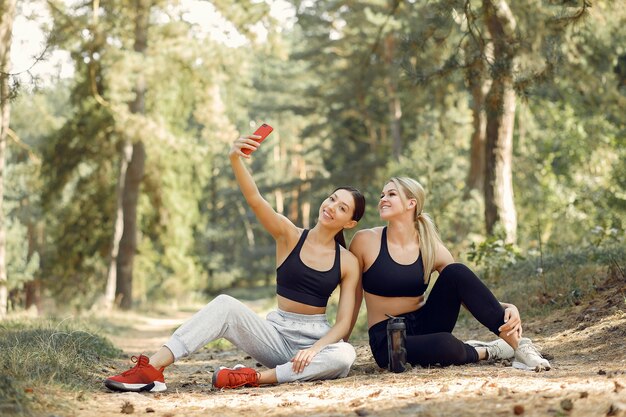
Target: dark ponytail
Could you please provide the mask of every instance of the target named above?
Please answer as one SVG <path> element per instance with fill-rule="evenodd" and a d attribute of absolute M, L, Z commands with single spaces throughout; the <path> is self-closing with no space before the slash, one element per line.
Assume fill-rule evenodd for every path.
<path fill-rule="evenodd" d="M 343 229 L 337 233 L 334 238 L 334 240 L 342 246 L 342 247 L 347 248 L 345 240 L 345 237 L 343 233 Z"/>

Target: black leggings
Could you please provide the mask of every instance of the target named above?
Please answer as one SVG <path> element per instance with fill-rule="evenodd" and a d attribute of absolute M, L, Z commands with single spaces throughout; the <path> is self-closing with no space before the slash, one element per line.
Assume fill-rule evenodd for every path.
<path fill-rule="evenodd" d="M 438 364 L 443 366 L 464 364 L 478 361 L 478 352 L 472 347 L 462 342 L 451 334 L 457 321 L 461 305 L 463 303 L 476 319 L 495 334 L 499 336 L 499 327 L 504 324 L 504 309 L 492 293 L 472 271 L 463 264 L 453 263 L 444 268 L 433 287 L 424 306 L 416 311 L 399 315 L 405 318 L 407 338 L 406 339 L 407 361 L 413 365 L 428 366 Z M 389 360 L 387 346 L 386 320 L 373 325 L 368 331 L 371 350 L 378 365 L 383 368 L 387 367 Z"/>

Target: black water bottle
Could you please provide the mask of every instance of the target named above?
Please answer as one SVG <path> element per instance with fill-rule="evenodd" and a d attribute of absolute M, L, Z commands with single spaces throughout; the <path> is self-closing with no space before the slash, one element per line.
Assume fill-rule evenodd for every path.
<path fill-rule="evenodd" d="M 397 317 L 386 315 L 390 318 L 387 323 L 387 331 L 388 347 L 389 363 L 388 368 L 391 372 L 398 373 L 404 372 L 406 369 L 406 349 L 405 345 L 406 339 L 406 326 L 403 317 Z"/>

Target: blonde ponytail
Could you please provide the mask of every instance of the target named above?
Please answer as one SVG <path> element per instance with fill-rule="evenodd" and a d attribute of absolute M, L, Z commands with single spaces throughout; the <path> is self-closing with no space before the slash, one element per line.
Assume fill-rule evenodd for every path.
<path fill-rule="evenodd" d="M 424 281 L 427 284 L 434 269 L 436 252 L 438 245 L 442 242 L 434 222 L 428 213 L 423 212 L 423 208 L 425 200 L 425 192 L 421 184 L 412 178 L 404 177 L 394 177 L 389 180 L 394 183 L 398 189 L 403 190 L 404 197 L 408 199 L 416 199 L 416 207 L 414 217 L 414 224 L 417 232 L 424 269 Z"/>
<path fill-rule="evenodd" d="M 424 269 L 424 280 L 427 284 L 434 269 L 437 246 L 441 243 L 441 240 L 435 225 L 431 217 L 426 213 L 423 212 L 416 215 L 415 226 L 418 233 L 419 242 L 421 251 Z"/>

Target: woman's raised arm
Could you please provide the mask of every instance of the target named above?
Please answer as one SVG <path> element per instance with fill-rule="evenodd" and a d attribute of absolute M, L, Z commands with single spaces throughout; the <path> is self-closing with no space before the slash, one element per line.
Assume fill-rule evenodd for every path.
<path fill-rule="evenodd" d="M 254 151 L 261 145 L 255 140 L 261 137 L 252 135 L 238 137 L 233 143 L 229 152 L 229 156 L 232 168 L 241 191 L 250 207 L 265 229 L 277 240 L 287 235 L 287 233 L 296 227 L 291 221 L 284 216 L 276 212 L 272 206 L 266 201 L 260 193 L 253 178 L 248 170 L 245 166 L 241 158 L 251 158 L 241 150 L 248 149 Z"/>

